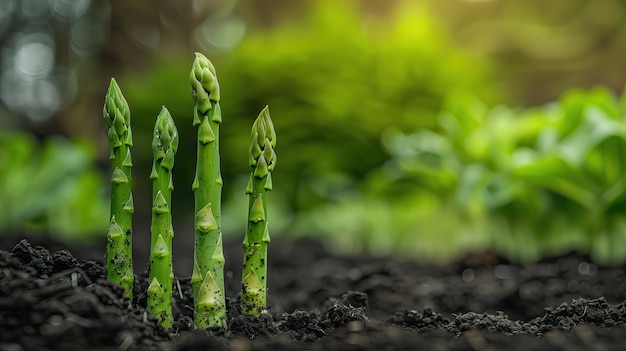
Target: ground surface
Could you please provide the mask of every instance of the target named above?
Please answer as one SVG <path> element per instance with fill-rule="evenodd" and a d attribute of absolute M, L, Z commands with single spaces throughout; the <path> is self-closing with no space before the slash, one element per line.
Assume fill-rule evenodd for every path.
<path fill-rule="evenodd" d="M 78 257 L 96 259 L 92 261 L 78 259 L 58 245 L 48 243 L 38 246 L 27 241 L 1 239 L 0 253 L 0 351 L 41 350 L 418 350 L 603 350 L 624 350 L 626 337 L 626 289 L 625 266 L 600 267 L 577 255 L 546 259 L 537 264 L 524 266 L 511 264 L 493 254 L 473 255 L 445 267 L 427 266 L 404 261 L 369 257 L 335 257 L 314 242 L 272 243 L 269 277 L 269 312 L 258 319 L 238 315 L 236 308 L 241 250 L 239 245 L 226 246 L 227 294 L 229 298 L 229 330 L 192 330 L 190 277 L 177 276 L 180 287 L 175 287 L 175 324 L 171 333 L 163 329 L 145 311 L 146 275 L 141 273 L 136 279 L 135 298 L 132 309 L 127 309 L 119 288 L 104 281 L 103 251 L 69 247 Z"/>

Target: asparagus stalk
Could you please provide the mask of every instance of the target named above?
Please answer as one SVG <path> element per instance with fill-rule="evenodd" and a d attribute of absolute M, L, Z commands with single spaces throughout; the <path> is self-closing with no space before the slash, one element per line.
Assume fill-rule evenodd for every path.
<path fill-rule="evenodd" d="M 223 271 L 224 261 L 222 246 L 221 219 L 221 198 L 222 180 L 220 172 L 219 143 L 219 126 L 222 120 L 219 102 L 220 98 L 220 92 L 215 70 L 211 62 L 200 53 L 196 53 L 190 76 L 191 92 L 195 103 L 193 125 L 198 127 L 197 150 L 197 165 L 195 177 L 192 187 L 194 191 L 195 201 L 195 236 L 194 267 L 192 277 L 192 283 L 194 294 L 195 316 L 194 321 L 197 328 L 205 328 L 212 326 L 226 327 L 226 312 Z"/>
<path fill-rule="evenodd" d="M 150 283 L 147 293 L 147 310 L 154 315 L 165 328 L 170 328 L 172 323 L 172 289 L 174 277 L 172 267 L 172 239 L 174 235 L 171 217 L 171 191 L 173 190 L 172 173 L 174 158 L 178 148 L 179 138 L 175 124 L 167 108 L 163 107 L 158 116 L 155 125 L 152 146 L 154 160 L 150 178 L 153 182 L 153 200 L 151 230 L 151 246 L 149 276 Z"/>
<path fill-rule="evenodd" d="M 267 105 L 261 112 L 255 121 L 252 128 L 252 141 L 249 154 L 249 164 L 252 170 L 246 191 L 249 197 L 249 205 L 247 231 L 243 241 L 244 255 L 242 278 L 241 305 L 242 313 L 254 316 L 258 316 L 261 311 L 266 308 L 267 247 L 270 240 L 268 226 L 267 194 L 272 188 L 272 180 L 271 173 L 275 167 L 276 159 L 274 148 L 276 144 L 276 136 Z"/>
<path fill-rule="evenodd" d="M 115 79 L 111 79 L 104 105 L 103 114 L 106 123 L 109 128 L 108 137 L 111 150 L 110 157 L 112 164 L 110 224 L 107 236 L 107 279 L 112 282 L 123 286 L 125 295 L 132 301 L 132 290 L 134 278 L 132 268 L 132 217 L 134 210 L 133 200 L 131 190 L 131 174 L 132 162 L 130 150 L 132 144 L 132 135 L 130 123 L 130 109 Z"/>

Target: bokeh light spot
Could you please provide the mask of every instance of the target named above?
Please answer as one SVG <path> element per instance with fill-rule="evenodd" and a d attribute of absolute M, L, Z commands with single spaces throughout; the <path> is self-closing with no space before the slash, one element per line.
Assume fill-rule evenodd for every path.
<path fill-rule="evenodd" d="M 75 22 L 70 29 L 70 48 L 72 52 L 80 56 L 89 56 L 99 49 L 103 44 L 106 39 L 105 23 L 84 17 Z"/>
<path fill-rule="evenodd" d="M 244 22 L 239 18 L 230 16 L 232 17 L 220 18 L 221 19 L 210 18 L 205 20 L 203 24 L 199 26 L 196 32 L 196 40 L 203 48 L 210 49 L 219 49 L 223 50 L 231 48 L 237 45 L 244 37 L 246 27 Z"/>
<path fill-rule="evenodd" d="M 55 17 L 62 20 L 67 20 L 76 19 L 80 17 L 85 14 L 91 4 L 91 0 L 49 0 L 51 10 Z"/>
<path fill-rule="evenodd" d="M 52 47 L 43 43 L 34 41 L 34 42 L 26 43 L 18 48 L 15 55 L 15 68 L 18 74 L 21 74 L 32 77 L 42 77 L 48 75 L 52 68 L 54 60 L 54 51 Z"/>

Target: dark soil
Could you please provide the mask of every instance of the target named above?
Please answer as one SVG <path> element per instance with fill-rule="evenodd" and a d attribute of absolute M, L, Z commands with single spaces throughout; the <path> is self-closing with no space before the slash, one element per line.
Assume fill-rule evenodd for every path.
<path fill-rule="evenodd" d="M 177 277 L 174 307 L 175 323 L 171 332 L 161 328 L 145 310 L 146 274 L 137 276 L 132 308 L 128 308 L 119 287 L 104 281 L 103 252 L 72 248 L 79 255 L 96 261 L 77 259 L 69 252 L 51 244 L 44 247 L 17 240 L 9 243 L 3 238 L 0 254 L 0 351 L 45 350 L 412 350 L 624 350 L 626 337 L 626 282 L 624 266 L 605 267 L 594 264 L 586 257 L 574 254 L 544 260 L 532 265 L 512 264 L 493 254 L 472 255 L 445 267 L 432 266 L 387 258 L 363 257 L 338 257 L 330 254 L 316 242 L 303 240 L 292 243 L 272 243 L 269 277 L 269 311 L 258 318 L 242 316 L 237 311 L 238 272 L 241 254 L 239 245 L 226 246 L 227 294 L 229 298 L 229 329 L 193 330 L 190 277 Z"/>

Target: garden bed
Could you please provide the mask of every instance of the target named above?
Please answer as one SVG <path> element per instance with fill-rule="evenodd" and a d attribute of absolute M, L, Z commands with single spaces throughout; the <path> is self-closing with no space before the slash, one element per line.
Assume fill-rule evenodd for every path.
<path fill-rule="evenodd" d="M 120 288 L 105 281 L 105 269 L 100 259 L 104 256 L 104 246 L 90 250 L 77 247 L 61 250 L 57 244 L 42 242 L 37 247 L 25 240 L 3 238 L 0 255 L 0 350 L 294 350 L 473 350 L 496 349 L 521 350 L 623 350 L 626 331 L 626 278 L 623 266 L 596 266 L 586 257 L 574 254 L 545 259 L 536 264 L 521 266 L 490 253 L 471 255 L 446 266 L 420 264 L 405 260 L 371 257 L 342 257 L 330 254 L 316 241 L 273 242 L 270 249 L 268 304 L 271 310 L 259 318 L 240 316 L 237 311 L 241 246 L 234 244 L 225 246 L 227 290 L 229 309 L 229 329 L 193 330 L 190 277 L 177 276 L 174 297 L 175 322 L 171 333 L 160 327 L 153 318 L 145 313 L 146 274 L 139 275 L 135 285 L 135 300 L 129 310 Z M 70 250 L 83 257 L 97 260 L 93 261 L 74 258 Z"/>

